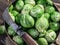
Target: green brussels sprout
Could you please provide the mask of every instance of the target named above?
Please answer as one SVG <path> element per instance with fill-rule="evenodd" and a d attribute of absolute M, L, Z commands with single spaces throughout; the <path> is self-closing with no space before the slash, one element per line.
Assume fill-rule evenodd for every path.
<path fill-rule="evenodd" d="M 59 22 L 60 20 L 60 13 L 59 12 L 55 12 L 51 15 L 51 19 L 55 22 Z"/>
<path fill-rule="evenodd" d="M 20 18 L 20 23 L 23 27 L 28 28 L 35 26 L 34 25 L 34 19 L 29 15 L 21 15 Z"/>
<path fill-rule="evenodd" d="M 51 14 L 54 12 L 55 12 L 55 8 L 51 6 L 47 6 L 45 9 L 45 12 Z"/>
<path fill-rule="evenodd" d="M 36 38 L 39 34 L 39 32 L 35 29 L 29 29 L 28 32 L 33 38 Z"/>
<path fill-rule="evenodd" d="M 10 15 L 13 21 L 15 21 L 15 18 L 11 12 L 9 12 Z"/>
<path fill-rule="evenodd" d="M 44 37 L 46 33 L 46 30 L 42 30 L 44 31 L 40 32 L 39 37 Z"/>
<path fill-rule="evenodd" d="M 30 10 L 34 7 L 30 4 L 26 4 L 25 6 L 24 4 L 24 7 L 21 13 L 24 14 L 29 14 Z"/>
<path fill-rule="evenodd" d="M 52 30 L 48 30 L 45 36 L 46 40 L 49 42 L 54 42 L 56 37 L 56 33 Z"/>
<path fill-rule="evenodd" d="M 33 0 L 25 0 L 25 4 L 32 4 L 34 6 L 35 5 L 35 1 Z"/>
<path fill-rule="evenodd" d="M 1 26 L 0 27 L 0 35 L 5 33 L 5 26 L 3 25 Z"/>
<path fill-rule="evenodd" d="M 51 18 L 50 17 L 50 14 L 48 13 L 43 13 L 45 14 L 41 15 L 47 19 Z"/>
<path fill-rule="evenodd" d="M 15 18 L 19 13 L 15 10 L 14 10 L 10 13 L 12 13 Z"/>
<path fill-rule="evenodd" d="M 14 36 L 16 33 L 12 27 L 10 25 L 8 28 L 8 34 L 12 36 Z"/>
<path fill-rule="evenodd" d="M 36 23 L 36 26 L 35 26 L 38 31 L 41 32 L 44 30 L 45 30 L 49 27 L 49 23 L 47 19 L 44 17 L 42 17 L 38 19 Z"/>
<path fill-rule="evenodd" d="M 16 23 L 20 24 L 20 15 L 22 14 L 18 14 L 16 17 Z"/>
<path fill-rule="evenodd" d="M 37 3 L 38 4 L 44 5 L 45 7 L 46 3 L 46 0 L 38 0 Z"/>
<path fill-rule="evenodd" d="M 13 39 L 18 45 L 23 45 L 24 42 L 20 36 L 14 36 Z"/>
<path fill-rule="evenodd" d="M 59 24 L 54 22 L 50 22 L 50 29 L 55 30 L 53 31 L 58 31 L 59 27 Z"/>
<path fill-rule="evenodd" d="M 12 12 L 13 8 L 13 6 L 12 4 L 9 8 L 9 12 Z"/>
<path fill-rule="evenodd" d="M 21 0 L 19 0 L 17 1 L 15 6 L 18 11 L 22 10 L 23 6 L 24 6 L 24 2 Z"/>
<path fill-rule="evenodd" d="M 46 0 L 49 5 L 53 5 L 53 4 L 52 0 Z"/>
<path fill-rule="evenodd" d="M 48 45 L 48 43 L 46 39 L 44 38 L 39 38 L 38 41 L 39 45 Z"/>
<path fill-rule="evenodd" d="M 34 7 L 32 9 L 30 13 L 33 17 L 37 18 L 41 17 L 44 12 L 44 8 L 43 5 L 37 4 L 39 5 L 37 5 Z"/>

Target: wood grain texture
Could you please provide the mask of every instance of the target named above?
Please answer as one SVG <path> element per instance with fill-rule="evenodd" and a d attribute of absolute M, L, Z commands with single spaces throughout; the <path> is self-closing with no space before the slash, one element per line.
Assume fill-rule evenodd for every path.
<path fill-rule="evenodd" d="M 26 33 L 22 36 L 23 40 L 28 44 L 26 45 L 38 45 L 38 43 L 30 36 Z"/>
<path fill-rule="evenodd" d="M 9 5 L 15 1 L 16 0 L 0 0 L 0 25 L 4 23 L 2 16 L 2 15 L 4 11 Z"/>

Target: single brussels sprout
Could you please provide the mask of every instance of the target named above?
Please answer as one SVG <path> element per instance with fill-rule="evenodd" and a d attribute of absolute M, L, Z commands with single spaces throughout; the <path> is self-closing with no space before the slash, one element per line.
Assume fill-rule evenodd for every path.
<path fill-rule="evenodd" d="M 22 14 L 18 14 L 16 17 L 16 23 L 20 24 L 20 15 Z"/>
<path fill-rule="evenodd" d="M 28 32 L 33 38 L 36 38 L 39 34 L 39 32 L 35 29 L 29 29 Z"/>
<path fill-rule="evenodd" d="M 13 6 L 12 4 L 9 8 L 9 12 L 12 12 L 13 8 Z"/>
<path fill-rule="evenodd" d="M 55 12 L 55 8 L 51 6 L 47 6 L 45 9 L 45 12 L 51 14 L 54 12 Z"/>
<path fill-rule="evenodd" d="M 34 19 L 29 15 L 21 15 L 20 18 L 20 23 L 23 27 L 28 28 L 35 26 L 34 25 Z"/>
<path fill-rule="evenodd" d="M 60 20 L 60 13 L 59 12 L 55 12 L 51 15 L 51 19 L 55 22 L 59 22 Z"/>
<path fill-rule="evenodd" d="M 49 5 L 53 5 L 53 4 L 52 0 L 46 0 Z"/>
<path fill-rule="evenodd" d="M 46 33 L 46 30 L 42 30 L 44 31 L 40 32 L 39 37 L 44 37 Z"/>
<path fill-rule="evenodd" d="M 45 30 L 49 27 L 49 23 L 47 19 L 44 17 L 42 17 L 38 19 L 35 26 L 38 31 L 41 32 L 44 30 Z"/>
<path fill-rule="evenodd" d="M 56 37 L 56 33 L 52 30 L 48 30 L 45 36 L 46 40 L 49 42 L 54 42 Z"/>
<path fill-rule="evenodd" d="M 46 39 L 44 38 L 39 38 L 38 41 L 39 45 L 48 45 L 48 43 Z"/>
<path fill-rule="evenodd" d="M 59 24 L 54 22 L 50 22 L 50 29 L 55 30 L 53 31 L 58 31 L 59 27 Z"/>
<path fill-rule="evenodd" d="M 22 10 L 23 6 L 24 6 L 24 2 L 21 0 L 19 0 L 17 1 L 15 6 L 18 11 Z"/>
<path fill-rule="evenodd" d="M 0 27 L 0 35 L 5 33 L 5 26 L 3 25 L 1 26 Z"/>
<path fill-rule="evenodd" d="M 10 25 L 8 28 L 8 34 L 12 36 L 14 36 L 16 33 L 12 27 Z"/>
<path fill-rule="evenodd" d="M 35 3 L 35 0 L 25 0 L 25 4 L 32 4 L 34 7 Z"/>
<path fill-rule="evenodd" d="M 48 13 L 43 13 L 45 14 L 41 15 L 47 19 L 51 18 L 50 17 L 50 14 Z"/>
<path fill-rule="evenodd" d="M 23 45 L 24 42 L 20 36 L 14 36 L 13 39 L 18 45 Z"/>
<path fill-rule="evenodd" d="M 43 5 L 37 4 L 39 5 L 37 5 L 34 7 L 32 9 L 30 13 L 33 17 L 37 18 L 41 17 L 44 12 L 44 8 Z"/>
<path fill-rule="evenodd" d="M 26 4 L 25 6 L 24 4 L 24 7 L 21 13 L 24 14 L 29 14 L 30 10 L 34 7 L 30 4 Z"/>
<path fill-rule="evenodd" d="M 15 10 L 14 10 L 10 13 L 12 13 L 15 18 L 16 16 L 20 13 Z"/>
<path fill-rule="evenodd" d="M 15 18 L 11 12 L 9 12 L 10 15 L 13 21 L 15 21 Z"/>
<path fill-rule="evenodd" d="M 38 4 L 44 5 L 45 7 L 46 3 L 46 0 L 38 0 L 37 3 Z"/>

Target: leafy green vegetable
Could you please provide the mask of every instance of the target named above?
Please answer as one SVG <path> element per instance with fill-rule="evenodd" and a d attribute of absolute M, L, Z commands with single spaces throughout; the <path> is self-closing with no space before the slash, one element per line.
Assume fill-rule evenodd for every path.
<path fill-rule="evenodd" d="M 13 21 L 15 21 L 15 18 L 11 12 L 9 12 L 10 15 Z"/>
<path fill-rule="evenodd" d="M 34 19 L 29 15 L 21 15 L 20 18 L 20 22 L 22 26 L 26 28 L 30 28 L 34 26 Z"/>
<path fill-rule="evenodd" d="M 49 27 L 49 23 L 47 19 L 44 17 L 42 17 L 38 19 L 35 26 L 38 31 L 41 32 L 44 30 L 45 30 Z"/>
<path fill-rule="evenodd" d="M 54 22 L 50 22 L 50 29 L 55 30 L 53 31 L 57 31 L 59 28 L 59 24 Z"/>
<path fill-rule="evenodd" d="M 36 38 L 39 34 L 39 32 L 35 29 L 29 29 L 28 32 L 33 38 Z"/>
<path fill-rule="evenodd" d="M 5 26 L 3 25 L 1 26 L 0 27 L 0 35 L 5 33 Z"/>
<path fill-rule="evenodd" d="M 18 45 L 23 45 L 24 42 L 20 36 L 14 36 L 13 39 Z"/>
<path fill-rule="evenodd" d="M 55 22 L 59 22 L 60 20 L 60 13 L 58 12 L 53 12 L 55 13 L 51 14 L 51 19 Z"/>
<path fill-rule="evenodd" d="M 12 13 L 15 18 L 16 16 L 20 13 L 15 10 L 14 10 L 10 13 Z"/>
<path fill-rule="evenodd" d="M 41 15 L 47 19 L 51 18 L 50 17 L 50 14 L 48 13 L 43 13 L 45 14 Z"/>
<path fill-rule="evenodd" d="M 39 37 L 44 37 L 46 33 L 46 30 L 42 30 L 44 31 L 40 32 Z"/>
<path fill-rule="evenodd" d="M 16 23 L 20 24 L 20 15 L 22 14 L 18 14 L 16 17 Z"/>
<path fill-rule="evenodd" d="M 52 30 L 48 30 L 45 36 L 45 38 L 46 38 L 48 42 L 54 42 L 56 37 L 56 33 Z"/>
<path fill-rule="evenodd" d="M 46 0 L 49 5 L 53 5 L 53 4 L 52 0 Z"/>
<path fill-rule="evenodd" d="M 37 4 L 39 5 L 37 5 L 34 7 L 32 9 L 30 13 L 32 16 L 37 18 L 41 17 L 44 12 L 44 8 L 43 5 Z"/>
<path fill-rule="evenodd" d="M 35 1 L 33 0 L 25 0 L 25 4 L 32 4 L 34 6 L 35 5 Z"/>
<path fill-rule="evenodd" d="M 52 6 L 49 6 L 45 7 L 45 12 L 51 14 L 54 12 L 55 12 L 55 8 Z"/>
<path fill-rule="evenodd" d="M 37 4 L 41 4 L 45 6 L 46 4 L 46 0 L 38 0 L 37 3 Z"/>
<path fill-rule="evenodd" d="M 12 27 L 10 25 L 8 28 L 8 34 L 12 36 L 14 36 L 16 33 Z"/>
<path fill-rule="evenodd" d="M 22 10 L 23 6 L 24 6 L 24 2 L 21 0 L 19 0 L 17 1 L 15 6 L 18 11 Z"/>
<path fill-rule="evenodd" d="M 12 4 L 9 8 L 9 12 L 12 12 L 13 8 L 13 6 Z"/>
<path fill-rule="evenodd" d="M 30 10 L 34 7 L 30 4 L 26 4 L 25 6 L 24 4 L 24 7 L 22 11 L 20 12 L 23 14 L 29 14 Z"/>
<path fill-rule="evenodd" d="M 38 41 L 39 45 L 48 45 L 48 43 L 46 39 L 44 38 L 39 38 Z"/>

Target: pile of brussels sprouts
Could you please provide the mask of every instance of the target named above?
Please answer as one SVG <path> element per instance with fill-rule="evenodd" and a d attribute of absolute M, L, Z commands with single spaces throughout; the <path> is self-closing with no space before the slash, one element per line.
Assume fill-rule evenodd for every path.
<path fill-rule="evenodd" d="M 56 9 L 54 6 L 52 1 L 50 0 L 16 0 L 9 8 L 9 13 L 14 22 L 17 22 L 15 23 L 22 27 L 23 30 L 27 32 L 30 36 L 36 40 L 39 45 L 49 45 L 54 42 L 55 42 L 56 36 L 57 38 L 57 33 L 56 33 L 59 29 L 60 13 L 59 13 Z M 19 37 L 10 25 L 8 28 L 8 34 L 13 37 L 11 38 L 19 45 L 25 45 L 25 43 L 20 36 Z"/>

